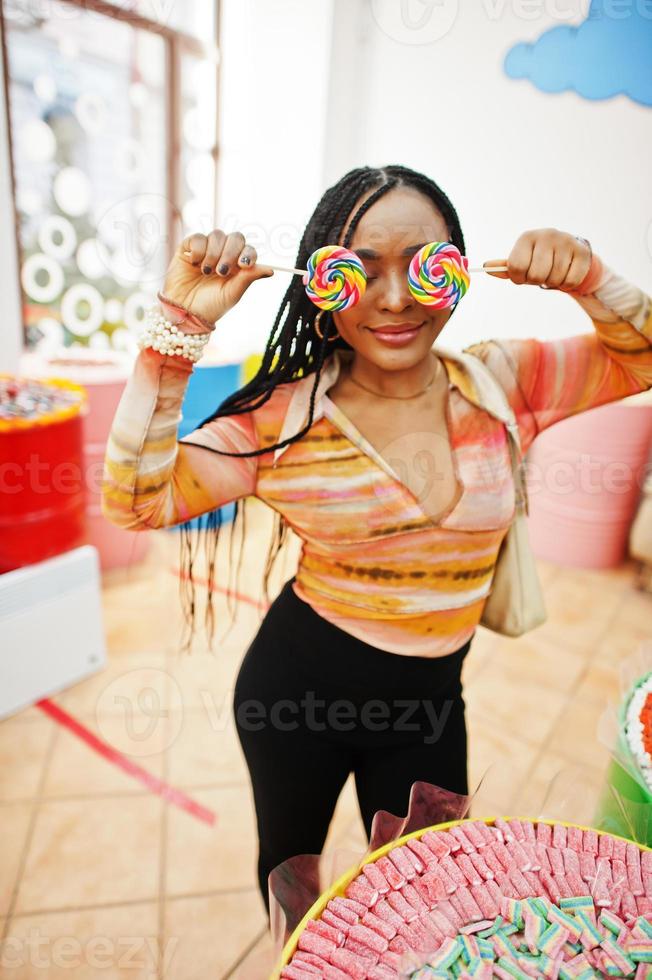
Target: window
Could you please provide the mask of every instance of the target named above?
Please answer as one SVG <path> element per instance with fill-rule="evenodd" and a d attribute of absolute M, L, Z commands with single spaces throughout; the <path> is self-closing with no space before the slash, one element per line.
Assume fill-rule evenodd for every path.
<path fill-rule="evenodd" d="M 5 29 L 11 149 L 26 347 L 84 346 L 132 350 L 146 306 L 153 302 L 176 242 L 189 230 L 209 230 L 214 226 L 217 143 L 217 96 L 219 56 L 216 33 L 218 4 L 203 1 L 188 5 L 139 1 L 112 6 L 101 0 L 42 0 L 38 3 L 5 0 L 2 6 Z"/>

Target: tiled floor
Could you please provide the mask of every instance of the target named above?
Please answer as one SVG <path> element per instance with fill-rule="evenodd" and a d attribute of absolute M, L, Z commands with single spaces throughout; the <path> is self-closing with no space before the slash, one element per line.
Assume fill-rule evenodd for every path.
<path fill-rule="evenodd" d="M 255 886 L 255 835 L 249 782 L 229 711 L 237 666 L 262 616 L 254 603 L 240 602 L 237 624 L 211 655 L 199 634 L 192 655 L 180 654 L 176 532 L 151 533 L 151 551 L 143 564 L 105 576 L 103 599 L 109 659 L 105 671 L 52 699 L 151 774 L 181 790 L 218 816 L 214 827 L 152 793 L 33 706 L 0 723 L 0 925 L 3 937 L 0 978 L 170 978 L 174 980 L 259 980 L 266 975 L 269 946 L 262 905 Z M 619 664 L 652 637 L 652 596 L 635 591 L 632 563 L 605 572 L 575 571 L 541 563 L 549 621 L 520 640 L 507 640 L 480 628 L 465 666 L 472 786 L 488 771 L 478 794 L 478 808 L 536 816 L 570 802 L 577 820 L 589 820 L 608 754 L 596 739 L 596 726 L 608 698 L 618 691 Z M 241 592 L 257 599 L 271 526 L 269 511 L 253 500 L 247 511 L 248 532 L 240 579 Z M 365 845 L 351 784 L 346 784 L 326 846 L 361 852 Z M 292 537 L 274 568 L 271 596 L 293 572 L 299 543 Z M 229 623 L 224 598 L 217 593 L 217 624 Z M 219 546 L 218 567 L 226 568 L 228 530 Z M 558 771 L 548 801 L 543 799 Z"/>

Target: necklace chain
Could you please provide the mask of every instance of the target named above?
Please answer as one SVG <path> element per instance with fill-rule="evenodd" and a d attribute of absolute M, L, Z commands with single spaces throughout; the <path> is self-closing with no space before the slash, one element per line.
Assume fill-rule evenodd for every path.
<path fill-rule="evenodd" d="M 349 378 L 354 384 L 370 393 L 382 398 L 405 400 L 409 400 L 418 397 L 430 389 L 438 373 L 439 362 L 437 364 L 433 376 L 426 386 L 420 391 L 414 394 L 406 396 L 390 395 L 383 394 L 367 387 L 358 381 L 353 377 L 351 369 L 349 369 Z"/>

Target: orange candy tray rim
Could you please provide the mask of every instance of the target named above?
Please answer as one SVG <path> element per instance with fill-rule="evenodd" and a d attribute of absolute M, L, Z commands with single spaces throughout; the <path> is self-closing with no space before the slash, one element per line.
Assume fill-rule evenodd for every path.
<path fill-rule="evenodd" d="M 423 836 L 428 831 L 443 831 L 453 826 L 474 822 L 482 822 L 488 825 L 493 825 L 496 818 L 470 818 L 450 821 L 414 831 L 384 845 L 371 854 L 357 865 L 347 871 L 326 890 L 309 909 L 284 946 L 280 961 L 270 975 L 270 980 L 279 980 L 281 971 L 288 964 L 297 948 L 298 940 L 308 921 L 319 917 L 329 901 L 336 896 L 343 896 L 346 888 L 351 881 L 357 877 L 364 865 L 373 863 L 393 849 L 403 844 L 410 839 Z M 538 823 L 578 828 L 583 831 L 595 829 L 586 826 L 559 820 L 518 817 L 525 822 Z M 625 838 L 619 838 L 635 844 L 641 851 L 648 851 L 652 848 L 630 841 Z M 616 838 L 620 836 L 603 831 L 594 831 L 600 836 L 607 835 Z M 505 821 L 513 817 L 504 817 Z"/>
<path fill-rule="evenodd" d="M 0 419 L 0 433 L 13 432 L 32 428 L 38 426 L 45 426 L 62 422 L 87 410 L 87 396 L 86 389 L 82 386 L 63 378 L 16 377 L 12 375 L 0 373 L 0 382 L 8 380 L 33 383 L 46 387 L 50 386 L 78 393 L 80 397 L 76 403 L 51 411 L 32 419 L 20 418 L 10 420 Z"/>

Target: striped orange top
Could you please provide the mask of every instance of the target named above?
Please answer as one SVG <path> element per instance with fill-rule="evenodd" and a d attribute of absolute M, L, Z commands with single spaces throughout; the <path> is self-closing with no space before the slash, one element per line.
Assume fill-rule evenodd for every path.
<path fill-rule="evenodd" d="M 125 529 L 157 528 L 177 524 L 234 500 L 254 495 L 279 512 L 303 541 L 294 589 L 297 595 L 333 624 L 380 649 L 404 655 L 439 656 L 459 649 L 477 628 L 490 587 L 499 547 L 514 516 L 515 498 L 506 428 L 478 406 L 472 381 L 458 362 L 438 353 L 448 375 L 447 430 L 461 498 L 436 524 L 392 468 L 327 395 L 350 351 L 337 350 L 326 360 L 317 392 L 313 424 L 302 440 L 258 456 L 234 458 L 204 451 L 202 445 L 241 453 L 274 444 L 299 431 L 306 421 L 314 375 L 276 387 L 266 405 L 242 415 L 219 418 L 177 440 L 180 409 L 193 365 L 183 359 L 147 349 L 139 354 L 116 413 L 106 451 L 102 499 L 104 516 Z M 541 430 L 567 417 L 652 387 L 652 299 L 595 257 L 584 291 L 568 293 L 589 313 L 594 331 L 557 340 L 501 339 L 502 349 L 488 340 L 465 349 L 481 357 L 501 383 L 517 418 L 524 453 Z"/>

